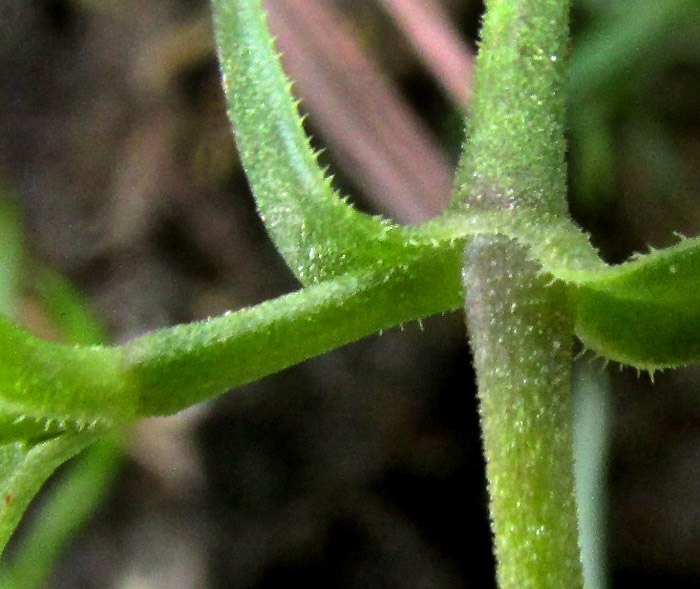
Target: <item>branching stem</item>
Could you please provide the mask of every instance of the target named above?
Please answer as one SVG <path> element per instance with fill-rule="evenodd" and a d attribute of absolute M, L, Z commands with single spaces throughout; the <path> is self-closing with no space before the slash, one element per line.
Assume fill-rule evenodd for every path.
<path fill-rule="evenodd" d="M 464 270 L 467 318 L 477 375 L 499 584 L 502 589 L 553 589 L 582 587 L 574 491 L 570 397 L 573 312 L 565 288 L 529 259 L 526 246 L 498 235 L 467 239 Z M 453 210 L 513 212 L 527 210 L 534 226 L 541 226 L 544 218 L 564 219 L 567 215 L 564 122 L 563 65 L 568 39 L 568 2 L 560 0 L 490 0 L 487 4 L 469 134 L 457 176 Z"/>

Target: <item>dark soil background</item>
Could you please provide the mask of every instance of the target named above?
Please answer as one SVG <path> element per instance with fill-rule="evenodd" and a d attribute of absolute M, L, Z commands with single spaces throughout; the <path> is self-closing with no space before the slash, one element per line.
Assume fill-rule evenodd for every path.
<path fill-rule="evenodd" d="M 145 420 L 125 440 L 125 458 L 113 490 L 59 560 L 49 588 L 260 588 L 288 586 L 426 588 L 493 587 L 493 569 L 473 378 L 461 314 L 451 314 L 369 338 L 255 383 L 172 418 Z M 240 169 L 224 107 L 206 3 L 202 0 L 0 0 L 0 180 L 24 212 L 27 257 L 56 269 L 78 287 L 117 343 L 162 326 L 204 318 L 290 292 L 298 287 L 267 238 Z M 572 106 L 572 208 L 612 262 L 647 246 L 671 243 L 673 229 L 694 236 L 700 226 L 700 28 L 679 27 L 626 74 Z M 608 557 L 613 588 L 633 586 L 642 579 L 677 587 L 700 587 L 700 394 L 697 369 L 658 374 L 655 386 L 627 371 L 613 371 L 612 419 L 608 469 Z M 346 152 L 370 145 L 372 130 L 358 144 L 331 127 L 339 112 L 319 111 L 309 95 L 310 130 L 336 174 L 336 183 L 361 208 L 406 222 L 435 214 L 447 199 L 445 176 L 460 149 L 459 114 L 392 19 L 372 0 L 284 1 L 294 18 L 279 11 L 274 19 L 299 33 L 305 8 L 321 3 L 368 55 L 421 129 L 416 145 L 427 154 L 398 162 L 398 170 L 422 169 L 435 191 L 429 204 L 402 188 L 377 194 L 387 168 L 349 161 Z M 463 39 L 473 48 L 481 6 L 476 2 L 445 0 L 440 4 Z M 23 322 L 50 338 L 51 331 L 27 287 L 23 307 Z M 600 4 L 592 0 L 577 7 L 574 22 L 582 44 Z M 310 28 L 300 38 L 316 42 L 316 58 L 328 58 L 322 30 Z M 280 42 L 290 60 L 301 41 L 280 33 Z M 321 73 L 294 87 L 301 97 Z M 302 78 L 312 68 L 288 64 Z"/>

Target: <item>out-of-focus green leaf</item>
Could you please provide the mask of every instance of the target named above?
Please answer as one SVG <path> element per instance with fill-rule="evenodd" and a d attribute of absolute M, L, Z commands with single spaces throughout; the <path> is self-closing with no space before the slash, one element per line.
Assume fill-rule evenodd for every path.
<path fill-rule="evenodd" d="M 35 280 L 35 288 L 41 299 L 42 305 L 60 334 L 63 341 L 67 343 L 81 345 L 103 345 L 107 340 L 107 336 L 103 327 L 89 308 L 80 293 L 65 279 L 57 273 L 49 269 L 42 269 Z"/>
<path fill-rule="evenodd" d="M 117 471 L 121 456 L 120 444 L 115 439 L 108 437 L 98 442 L 74 461 L 64 475 L 44 498 L 41 510 L 25 532 L 12 563 L 0 569 L 0 586 L 4 589 L 37 589 L 43 587 L 51 572 L 54 561 L 95 508 L 103 499 Z"/>
<path fill-rule="evenodd" d="M 602 89 L 617 85 L 626 77 L 635 64 L 662 54 L 669 34 L 673 34 L 678 27 L 700 22 L 700 11 L 696 0 L 636 0 L 632 3 L 607 2 L 605 9 L 606 21 L 583 36 L 571 59 L 569 92 L 571 101 L 588 100 Z"/>
<path fill-rule="evenodd" d="M 0 445 L 0 551 L 4 548 L 29 503 L 41 486 L 57 467 L 93 442 L 104 432 L 92 431 L 80 433 L 67 433 L 33 444 L 26 442 L 17 442 Z"/>
<path fill-rule="evenodd" d="M 10 201 L 4 198 L 0 188 L 0 313 L 13 317 L 16 313 L 19 291 L 19 273 L 22 244 L 22 233 L 18 210 Z"/>

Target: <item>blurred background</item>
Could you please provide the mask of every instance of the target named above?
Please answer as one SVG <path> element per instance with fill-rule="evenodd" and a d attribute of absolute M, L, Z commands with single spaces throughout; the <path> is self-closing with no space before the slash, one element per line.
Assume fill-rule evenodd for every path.
<path fill-rule="evenodd" d="M 170 418 L 143 420 L 122 439 L 105 443 L 59 471 L 31 508 L 7 558 L 17 566 L 17 587 L 153 589 L 268 588 L 299 582 L 308 586 L 363 588 L 487 588 L 495 586 L 473 378 L 461 314 L 455 313 L 365 339 Z M 149 330 L 215 315 L 292 291 L 298 286 L 266 237 L 240 168 L 225 112 L 207 3 L 203 0 L 0 0 L 0 183 L 3 193 L 0 244 L 19 295 L 5 306 L 25 327 L 49 339 L 87 343 L 124 341 Z M 307 118 L 307 128 L 338 186 L 360 209 L 414 224 L 438 214 L 447 203 L 471 92 L 470 78 L 482 4 L 474 0 L 268 0 L 271 24 Z M 574 3 L 570 110 L 570 208 L 609 262 L 619 262 L 636 253 L 700 233 L 700 4 L 695 0 L 579 0 Z M 594 564 L 599 587 L 626 588 L 645 580 L 680 588 L 700 587 L 700 372 L 694 368 L 657 374 L 655 381 L 584 357 L 577 370 L 580 463 L 592 473 L 584 481 L 591 533 L 604 543 Z"/>

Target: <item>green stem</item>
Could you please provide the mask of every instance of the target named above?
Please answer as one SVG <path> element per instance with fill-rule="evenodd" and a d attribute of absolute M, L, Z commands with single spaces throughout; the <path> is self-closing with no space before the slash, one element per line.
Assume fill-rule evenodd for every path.
<path fill-rule="evenodd" d="M 453 208 L 479 210 L 525 208 L 560 216 L 566 215 L 565 118 L 565 98 L 563 88 L 568 40 L 568 24 L 569 2 L 565 0 L 491 0 L 486 2 L 487 8 L 482 33 L 482 46 L 478 56 L 471 116 L 468 121 L 468 138 L 458 170 Z"/>
<path fill-rule="evenodd" d="M 466 248 L 464 280 L 468 285 L 467 312 L 479 388 L 480 406 L 491 502 L 490 506 L 498 567 L 499 586 L 503 589 L 554 589 L 582 587 L 582 574 L 579 555 L 572 455 L 571 359 L 573 325 L 565 288 L 560 284 L 549 285 L 551 278 L 541 273 L 535 263 L 528 261 L 526 249 L 514 242 L 500 237 L 477 237 Z"/>
<path fill-rule="evenodd" d="M 169 414 L 348 343 L 375 332 L 442 311 L 459 308 L 463 297 L 459 277 L 461 257 L 436 248 L 415 257 L 408 256 L 387 261 L 377 260 L 375 270 L 347 275 L 261 304 L 203 322 L 182 325 L 149 334 L 118 347 L 68 346 L 43 341 L 19 329 L 0 315 L 0 350 L 7 350 L 0 365 L 0 443 L 57 434 L 68 429 L 88 429 L 127 422 L 136 417 Z"/>
<path fill-rule="evenodd" d="M 501 236 L 483 236 L 467 240 L 464 270 L 467 318 L 477 375 L 499 584 L 502 589 L 553 589 L 582 587 L 573 473 L 571 386 L 571 349 L 573 334 L 573 312 L 564 287 L 533 262 L 525 246 Z M 457 175 L 453 210 L 477 212 L 502 211 L 515 216 L 541 231 L 545 220 L 567 220 L 564 115 L 564 59 L 567 47 L 569 2 L 562 0 L 491 0 L 487 2 L 468 137 Z"/>

